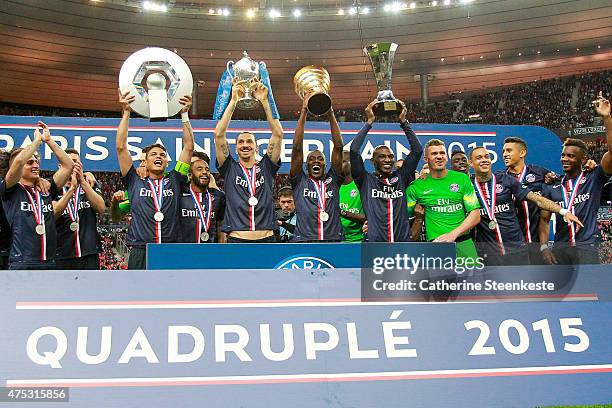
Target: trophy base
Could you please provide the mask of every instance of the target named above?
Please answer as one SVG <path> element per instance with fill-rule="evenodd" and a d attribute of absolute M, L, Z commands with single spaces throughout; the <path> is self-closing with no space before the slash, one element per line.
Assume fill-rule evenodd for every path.
<path fill-rule="evenodd" d="M 163 122 L 167 121 L 168 118 L 166 117 L 150 117 L 149 120 L 151 122 Z"/>
<path fill-rule="evenodd" d="M 373 110 L 375 116 L 388 116 L 397 115 L 401 112 L 402 108 L 400 104 L 395 100 L 386 100 L 384 101 L 380 101 L 374 105 Z"/>
<path fill-rule="evenodd" d="M 330 96 L 324 93 L 318 93 L 320 94 L 315 94 L 309 97 L 307 104 L 308 110 L 312 114 L 317 116 L 322 115 L 328 112 L 332 106 L 332 102 Z"/>

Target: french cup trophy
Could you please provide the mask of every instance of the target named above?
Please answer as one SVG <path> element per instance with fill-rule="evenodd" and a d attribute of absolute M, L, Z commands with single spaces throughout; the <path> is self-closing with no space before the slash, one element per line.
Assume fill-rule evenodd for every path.
<path fill-rule="evenodd" d="M 142 116 L 147 117 L 152 121 L 164 121 L 169 117 L 176 115 L 183 107 L 179 101 L 181 97 L 193 94 L 193 79 L 191 71 L 185 61 L 178 55 L 170 50 L 154 47 L 149 47 L 140 50 L 129 56 L 122 66 L 119 76 L 119 87 L 122 93 L 129 92 L 136 97 L 130 105 L 133 110 Z"/>
<path fill-rule="evenodd" d="M 379 103 L 374 104 L 373 111 L 376 116 L 388 116 L 400 113 L 402 108 L 398 101 L 394 96 L 391 90 L 392 66 L 395 53 L 397 49 L 398 45 L 394 43 L 375 43 L 364 48 L 364 52 L 369 58 L 376 80 L 378 91 L 377 99 Z"/>
<path fill-rule="evenodd" d="M 259 64 L 251 59 L 245 50 L 243 53 L 243 58 L 236 62 L 228 61 L 226 66 L 228 74 L 232 79 L 236 78 L 240 81 L 245 81 L 244 85 L 245 93 L 244 97 L 239 100 L 237 104 L 238 109 L 245 110 L 255 109 L 259 106 L 259 102 L 256 98 L 252 96 L 252 90 L 255 80 L 260 80 Z"/>
<path fill-rule="evenodd" d="M 296 74 L 293 80 L 296 94 L 302 99 L 308 97 L 307 107 L 309 112 L 317 116 L 325 114 L 331 108 L 332 102 L 329 95 L 330 87 L 330 77 L 328 72 L 325 68 L 312 65 L 301 68 Z"/>

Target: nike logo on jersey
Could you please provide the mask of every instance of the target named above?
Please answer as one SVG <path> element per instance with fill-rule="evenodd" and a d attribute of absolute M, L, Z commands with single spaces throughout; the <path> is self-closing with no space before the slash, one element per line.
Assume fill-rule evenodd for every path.
<path fill-rule="evenodd" d="M 423 194 L 427 194 L 433 191 L 433 189 L 431 189 L 423 191 Z"/>
<path fill-rule="evenodd" d="M 561 187 L 561 185 L 555 185 L 551 188 L 555 189 Z"/>

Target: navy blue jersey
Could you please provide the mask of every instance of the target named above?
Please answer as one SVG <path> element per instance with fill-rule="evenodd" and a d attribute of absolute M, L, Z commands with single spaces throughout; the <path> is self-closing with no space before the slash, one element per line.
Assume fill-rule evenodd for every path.
<path fill-rule="evenodd" d="M 344 181 L 344 176 L 338 175 L 332 167 L 327 173 L 323 179 L 325 191 L 325 206 L 323 211 L 327 214 L 328 219 L 324 221 L 325 216 L 321 216 L 322 211 L 318 202 L 317 188 L 309 176 L 303 171 L 298 172 L 291 180 L 294 195 L 297 218 L 296 226 L 292 240 L 297 242 L 302 241 L 324 241 L 328 240 L 335 241 L 341 241 L 343 237 L 343 231 L 340 219 L 339 196 L 339 188 Z M 323 187 L 319 187 L 320 192 Z"/>
<path fill-rule="evenodd" d="M 56 225 L 58 237 L 58 243 L 56 253 L 56 259 L 70 259 L 100 253 L 100 242 L 97 227 L 97 215 L 81 187 L 79 196 L 78 211 L 78 230 L 73 231 L 69 228 L 73 221 L 69 213 L 69 206 L 64 210 L 61 215 L 56 221 Z M 97 182 L 93 188 L 96 193 L 102 196 L 102 190 Z M 63 187 L 62 194 L 66 194 L 67 188 Z M 74 197 L 71 201 L 74 201 Z"/>
<path fill-rule="evenodd" d="M 523 246 L 525 243 L 523 234 L 518 221 L 516 213 L 515 200 L 520 203 L 526 200 L 526 196 L 530 191 L 526 186 L 519 183 L 516 178 L 503 172 L 497 172 L 496 175 L 495 197 L 496 201 L 494 211 L 494 217 L 498 228 L 492 229 L 489 226 L 491 219 L 488 214 L 486 207 L 491 211 L 491 201 L 493 197 L 492 184 L 492 179 L 485 183 L 477 182 L 474 175 L 472 178 L 476 193 L 481 206 L 480 210 L 481 220 L 476 229 L 476 242 L 489 243 L 501 253 L 509 249 Z"/>
<path fill-rule="evenodd" d="M 408 123 L 404 122 L 401 126 L 407 136 L 410 146 L 410 153 L 406 158 L 400 170 L 395 170 L 389 177 L 384 178 L 366 171 L 360 151 L 365 138 L 371 127 L 367 122 L 350 145 L 351 172 L 355 183 L 359 189 L 363 206 L 368 222 L 368 232 L 365 240 L 372 242 L 403 242 L 410 241 L 410 230 L 405 190 L 414 179 L 414 174 L 423 151 L 422 147 L 415 134 Z"/>
<path fill-rule="evenodd" d="M 2 204 L 12 231 L 10 255 L 9 259 L 10 263 L 37 262 L 53 260 L 56 252 L 57 237 L 56 226 L 52 203 L 60 193 L 54 181 L 50 178 L 51 187 L 49 194 L 38 193 L 35 189 L 18 183 L 7 189 L 4 179 L 0 181 L 0 195 L 2 199 Z M 34 214 L 34 208 L 39 208 L 36 196 L 40 195 L 45 228 L 45 233 L 41 235 L 36 233 L 37 222 Z M 35 206 L 32 205 L 31 198 L 34 200 Z"/>
<path fill-rule="evenodd" d="M 519 222 L 525 238 L 525 241 L 529 243 L 534 242 L 538 242 L 538 227 L 540 215 L 540 209 L 535 202 L 528 201 L 524 201 L 517 204 L 518 216 Z M 516 178 L 522 184 L 526 186 L 531 191 L 537 194 L 541 194 L 542 188 L 544 184 L 544 176 L 551 171 L 536 165 L 526 164 L 523 174 L 516 174 L 508 172 L 508 174 Z"/>
<path fill-rule="evenodd" d="M 171 171 L 160 180 L 149 180 L 154 184 L 154 188 L 158 188 L 160 182 L 163 198 L 161 211 L 164 215 L 162 222 L 157 222 L 154 217 L 157 211 L 154 201 L 153 192 L 147 179 L 143 180 L 138 176 L 133 166 L 122 179 L 129 196 L 131 205 L 132 220 L 129 227 L 127 242 L 129 246 L 143 247 L 148 243 L 173 243 L 178 242 L 179 232 L 179 209 L 181 191 L 187 182 L 187 178 L 175 170 Z"/>
<path fill-rule="evenodd" d="M 220 167 L 217 162 L 217 168 L 224 178 L 224 189 L 226 197 L 226 209 L 222 226 L 222 230 L 227 233 L 234 231 L 274 230 L 278 228 L 275 215 L 273 191 L 275 183 L 275 176 L 280 167 L 280 161 L 274 164 L 266 153 L 260 162 L 255 165 L 255 197 L 258 203 L 252 207 L 248 202 L 250 197 L 249 188 L 249 182 L 240 164 L 229 155 Z"/>
<path fill-rule="evenodd" d="M 572 211 L 580 220 L 584 226 L 576 234 L 568 228 L 568 224 L 563 221 L 561 217 L 557 217 L 555 236 L 554 239 L 555 243 L 566 243 L 571 242 L 570 237 L 572 233 L 576 245 L 586 245 L 591 244 L 597 241 L 599 236 L 599 231 L 597 225 L 597 214 L 603 188 L 609 177 L 604 172 L 601 166 L 597 166 L 593 172 L 584 172 L 582 181 L 578 187 L 573 205 Z M 553 201 L 566 208 L 563 197 L 563 188 L 560 180 L 551 185 L 544 185 L 542 191 L 543 196 Z M 577 178 L 569 179 L 564 178 L 565 188 L 569 192 L 573 191 Z"/>
<path fill-rule="evenodd" d="M 225 207 L 225 194 L 221 191 L 217 189 L 211 188 L 206 192 L 195 192 L 197 200 L 202 209 L 202 214 L 204 218 L 204 226 L 201 220 L 197 205 L 190 188 L 186 186 L 181 195 L 180 230 L 180 242 L 189 243 L 200 243 L 205 224 L 210 216 L 210 224 L 207 230 L 209 238 L 206 242 L 217 242 L 217 222 L 223 219 L 223 214 Z M 209 216 L 209 194 L 212 205 L 212 210 Z"/>

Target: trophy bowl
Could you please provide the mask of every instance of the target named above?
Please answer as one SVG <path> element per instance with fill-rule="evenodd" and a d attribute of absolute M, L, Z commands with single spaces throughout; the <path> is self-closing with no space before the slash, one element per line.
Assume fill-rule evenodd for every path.
<path fill-rule="evenodd" d="M 119 76 L 119 87 L 122 93 L 129 92 L 136 97 L 130 105 L 133 110 L 142 116 L 147 117 L 152 121 L 163 121 L 172 116 L 176 115 L 183 107 L 179 101 L 181 97 L 193 94 L 193 79 L 191 71 L 185 61 L 177 54 L 167 49 L 155 47 L 149 47 L 140 50 L 130 55 L 123 64 Z"/>
<path fill-rule="evenodd" d="M 309 112 L 317 116 L 322 115 L 330 110 L 332 103 L 329 93 L 331 85 L 329 73 L 325 68 L 312 65 L 301 68 L 296 74 L 293 80 L 296 94 L 302 99 L 308 98 L 307 107 Z"/>
<path fill-rule="evenodd" d="M 395 53 L 397 49 L 398 45 L 394 43 L 376 43 L 368 46 L 363 49 L 364 52 L 368 57 L 372 66 L 378 90 L 377 98 L 379 103 L 374 104 L 373 111 L 376 116 L 389 116 L 401 113 L 402 108 L 398 101 L 394 96 L 391 90 L 392 66 Z"/>
<path fill-rule="evenodd" d="M 244 84 L 245 92 L 245 96 L 238 101 L 237 107 L 242 110 L 250 110 L 258 108 L 260 104 L 256 98 L 252 96 L 252 88 L 254 84 L 254 80 L 260 80 L 259 64 L 251 59 L 245 50 L 243 53 L 243 58 L 236 62 L 232 61 L 228 61 L 226 67 L 228 73 L 232 79 L 236 78 L 241 81 L 246 81 Z"/>

